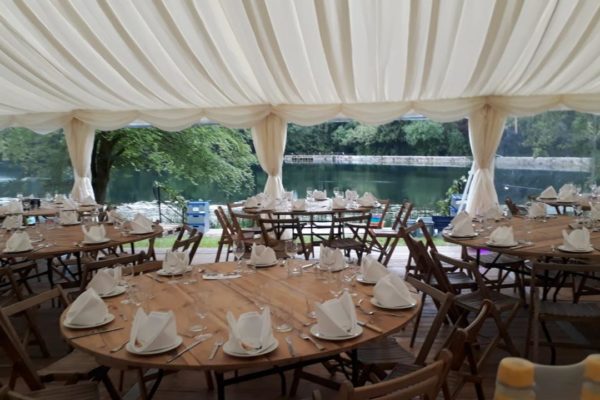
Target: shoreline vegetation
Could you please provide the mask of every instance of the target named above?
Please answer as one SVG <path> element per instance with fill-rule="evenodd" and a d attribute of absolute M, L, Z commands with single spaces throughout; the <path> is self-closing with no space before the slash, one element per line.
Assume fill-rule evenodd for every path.
<path fill-rule="evenodd" d="M 462 156 L 424 156 L 414 155 L 400 156 L 378 155 L 356 155 L 334 154 L 316 154 L 300 155 L 292 154 L 284 156 L 284 163 L 293 164 L 342 164 L 375 165 L 423 166 L 448 167 L 469 167 L 472 162 L 472 157 Z M 592 167 L 592 159 L 588 157 L 507 157 L 497 156 L 495 166 L 499 169 L 549 170 L 581 172 L 590 172 Z"/>

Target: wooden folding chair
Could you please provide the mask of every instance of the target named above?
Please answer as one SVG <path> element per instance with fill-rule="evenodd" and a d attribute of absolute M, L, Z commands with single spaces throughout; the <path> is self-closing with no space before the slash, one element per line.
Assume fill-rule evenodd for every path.
<path fill-rule="evenodd" d="M 548 321 L 564 321 L 574 323 L 596 324 L 600 323 L 600 303 L 592 301 L 575 303 L 573 298 L 570 302 L 564 301 L 543 301 L 540 296 L 538 283 L 543 280 L 539 277 L 546 276 L 555 270 L 570 274 L 578 279 L 582 279 L 600 270 L 600 264 L 585 264 L 547 263 L 533 262 L 530 293 L 531 297 L 529 320 L 525 355 L 529 355 L 529 345 L 533 339 L 532 360 L 538 361 L 540 344 L 539 333 L 540 324 L 551 351 L 551 364 L 556 363 L 556 347 L 566 347 L 570 348 L 577 347 L 599 349 L 587 343 L 557 342 L 553 341 L 547 326 Z"/>
<path fill-rule="evenodd" d="M 378 261 L 387 266 L 400 238 L 399 231 L 400 227 L 406 227 L 407 223 L 412 211 L 413 205 L 409 202 L 404 202 L 401 206 L 395 218 L 391 228 L 370 228 L 368 234 L 369 248 L 369 252 L 376 251 L 380 253 Z"/>
<path fill-rule="evenodd" d="M 369 399 L 410 400 L 422 395 L 425 400 L 435 400 L 446 378 L 452 358 L 450 351 L 443 350 L 435 361 L 424 367 L 407 375 L 386 380 L 375 384 L 354 388 L 349 381 L 342 382 L 340 389 L 336 395 L 335 399 L 340 400 L 365 400 Z M 318 400 L 323 398 L 318 390 L 313 393 L 313 399 Z"/>
<path fill-rule="evenodd" d="M 192 236 L 186 239 L 176 240 L 173 244 L 171 250 L 174 251 L 189 251 L 189 260 L 190 264 L 191 264 L 197 250 L 199 246 L 203 236 L 203 232 L 195 232 Z"/>
<path fill-rule="evenodd" d="M 258 218 L 258 224 L 261 229 L 264 245 L 272 248 L 275 252 L 278 258 L 288 258 L 285 249 L 286 242 L 290 241 L 299 243 L 299 249 L 297 253 L 308 259 L 310 250 L 306 245 L 303 235 L 303 229 L 305 225 L 301 223 L 298 217 L 292 217 L 282 218 Z"/>
<path fill-rule="evenodd" d="M 371 214 L 367 213 L 361 215 L 336 217 L 334 216 L 330 231 L 328 240 L 324 243 L 327 247 L 339 249 L 343 251 L 349 258 L 351 250 L 357 253 L 358 262 L 360 262 L 364 253 L 368 252 L 367 239 L 368 233 L 370 226 Z"/>
<path fill-rule="evenodd" d="M 25 315 L 29 312 L 30 316 L 44 303 L 57 299 L 65 307 L 69 304 L 68 300 L 61 287 L 58 286 L 50 290 L 22 301 L 0 309 L 0 343 L 12 364 L 12 368 L 8 386 L 13 389 L 18 377 L 22 378 L 31 390 L 44 389 L 43 383 L 54 380 L 72 384 L 78 381 L 91 379 L 103 382 L 112 399 L 119 399 L 120 396 L 114 387 L 107 374 L 108 368 L 98 365 L 92 355 L 75 350 L 64 357 L 43 368 L 36 371 L 31 360 L 19 338 L 20 337 L 12 323 L 10 318 Z"/>
<path fill-rule="evenodd" d="M 521 299 L 506 295 L 497 291 L 490 290 L 486 285 L 479 271 L 478 266 L 471 262 L 467 262 L 439 254 L 436 250 L 432 249 L 429 253 L 433 262 L 438 264 L 438 268 L 433 271 L 440 271 L 442 263 L 450 264 L 458 268 L 464 268 L 473 276 L 477 284 L 477 290 L 469 293 L 462 293 L 455 296 L 454 304 L 463 312 L 456 324 L 460 325 L 470 312 L 477 312 L 486 300 L 490 301 L 493 305 L 489 314 L 489 318 L 493 320 L 497 328 L 497 332 L 485 349 L 478 361 L 478 366 L 481 366 L 486 360 L 494 349 L 502 342 L 509 353 L 515 356 L 519 356 L 519 352 L 516 348 L 508 332 L 508 328 L 515 317 L 519 309 L 523 303 Z M 444 282 L 447 283 L 443 278 L 443 274 L 437 274 L 438 283 Z M 502 318 L 503 313 L 506 317 Z"/>
<path fill-rule="evenodd" d="M 0 400 L 30 400 L 34 399 L 57 400 L 73 399 L 74 400 L 98 400 L 99 398 L 98 386 L 94 383 L 82 383 L 78 384 L 70 385 L 65 386 L 36 390 L 25 395 L 9 390 L 8 385 L 0 389 Z"/>
<path fill-rule="evenodd" d="M 219 240 L 215 260 L 215 262 L 220 262 L 221 254 L 225 247 L 225 261 L 228 261 L 229 255 L 233 252 L 232 247 L 234 241 L 235 233 L 232 225 L 224 211 L 222 207 L 218 206 L 214 211 L 218 221 L 222 229 L 221 236 Z"/>

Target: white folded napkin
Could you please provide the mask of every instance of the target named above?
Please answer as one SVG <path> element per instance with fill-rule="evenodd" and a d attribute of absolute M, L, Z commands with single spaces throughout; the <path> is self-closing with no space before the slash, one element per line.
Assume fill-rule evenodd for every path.
<path fill-rule="evenodd" d="M 97 225 L 91 226 L 89 230 L 86 230 L 86 228 L 83 224 L 81 227 L 84 235 L 84 241 L 90 243 L 97 243 L 107 241 L 105 229 L 103 225 Z"/>
<path fill-rule="evenodd" d="M 130 223 L 132 232 L 137 233 L 148 233 L 153 231 L 152 221 L 143 215 L 138 213 Z"/>
<path fill-rule="evenodd" d="M 62 203 L 63 205 L 63 210 L 77 210 L 78 208 L 78 206 L 75 201 L 74 201 L 70 199 L 64 199 Z"/>
<path fill-rule="evenodd" d="M 327 192 L 325 189 L 324 191 L 314 190 L 313 193 L 313 198 L 316 200 L 323 200 L 327 199 Z"/>
<path fill-rule="evenodd" d="M 244 203 L 244 207 L 247 208 L 253 208 L 258 207 L 259 203 L 259 201 L 256 196 L 252 196 L 248 198 L 247 198 L 245 202 Z"/>
<path fill-rule="evenodd" d="M 118 212 L 118 211 L 114 209 L 107 212 L 107 216 L 108 222 L 113 223 L 116 221 L 122 221 L 126 220 L 125 216 Z"/>
<path fill-rule="evenodd" d="M 510 245 L 515 244 L 514 236 L 513 232 L 513 228 L 508 226 L 500 226 L 491 233 L 489 237 L 489 242 L 496 245 Z"/>
<path fill-rule="evenodd" d="M 275 263 L 277 259 L 275 252 L 272 248 L 262 245 L 257 244 L 253 244 L 252 247 L 250 257 L 250 264 L 255 265 L 271 265 Z"/>
<path fill-rule="evenodd" d="M 240 315 L 237 321 L 232 312 L 228 311 L 226 315 L 229 329 L 229 337 L 228 342 L 232 351 L 239 353 L 245 353 L 250 354 L 259 352 L 274 343 L 275 339 L 273 336 L 270 313 L 270 308 L 266 306 L 261 313 L 255 312 L 248 312 Z"/>
<path fill-rule="evenodd" d="M 340 198 L 336 197 L 332 199 L 332 209 L 346 209 L 347 205 L 347 200 L 343 198 Z"/>
<path fill-rule="evenodd" d="M 458 218 L 457 222 L 452 224 L 452 228 L 450 234 L 452 236 L 471 236 L 475 235 L 475 233 L 472 222 L 471 218 L 467 215 L 468 217 Z"/>
<path fill-rule="evenodd" d="M 181 274 L 185 272 L 189 265 L 189 251 L 175 251 L 167 250 L 163 261 L 162 268 L 166 273 Z"/>
<path fill-rule="evenodd" d="M 321 268 L 325 268 L 331 271 L 337 271 L 342 270 L 345 266 L 345 260 L 343 252 L 339 249 L 335 249 L 327 247 L 321 244 L 320 247 L 319 264 Z"/>
<path fill-rule="evenodd" d="M 108 313 L 108 309 L 105 303 L 99 296 L 94 289 L 90 288 L 77 297 L 77 298 L 71 305 L 68 310 L 65 319 L 66 324 L 87 326 L 88 325 L 94 325 L 103 321 L 106 317 Z"/>
<path fill-rule="evenodd" d="M 493 220 L 497 220 L 503 217 L 503 213 L 499 206 L 498 205 L 494 205 L 487 210 L 483 213 L 483 217 L 484 219 Z"/>
<path fill-rule="evenodd" d="M 75 210 L 61 210 L 59 213 L 59 220 L 61 224 L 74 224 L 78 222 L 79 217 L 79 213 Z"/>
<path fill-rule="evenodd" d="M 306 202 L 304 199 L 301 199 L 293 201 L 292 205 L 292 209 L 295 211 L 305 211 L 306 209 Z"/>
<path fill-rule="evenodd" d="M 92 288 L 100 295 L 105 295 L 110 293 L 114 291 L 118 284 L 120 279 L 120 268 L 118 266 L 119 272 L 117 273 L 111 269 L 105 268 L 98 271 L 97 272 L 90 281 L 87 286 L 88 289 Z"/>
<path fill-rule="evenodd" d="M 357 200 L 360 205 L 364 207 L 370 207 L 374 206 L 378 199 L 369 192 L 365 192 L 363 196 Z"/>
<path fill-rule="evenodd" d="M 261 208 L 265 210 L 274 210 L 277 206 L 277 200 L 274 198 L 269 197 L 265 197 L 261 203 Z"/>
<path fill-rule="evenodd" d="M 131 328 L 129 345 L 135 352 L 148 352 L 165 348 L 174 345 L 178 339 L 176 323 L 175 317 L 172 311 L 164 312 L 152 311 L 147 315 L 142 308 L 138 308 Z"/>
<path fill-rule="evenodd" d="M 5 247 L 4 252 L 17 252 L 31 250 L 32 246 L 30 239 L 27 232 L 21 231 L 15 231 L 10 237 L 7 241 Z"/>
<path fill-rule="evenodd" d="M 15 215 L 7 215 L 4 219 L 2 223 L 2 228 L 7 229 L 16 229 L 22 227 L 23 217 L 20 213 Z"/>
<path fill-rule="evenodd" d="M 92 196 L 86 196 L 81 202 L 81 204 L 86 206 L 97 205 L 97 204 L 95 200 Z"/>
<path fill-rule="evenodd" d="M 6 204 L 3 208 L 4 213 L 9 214 L 16 214 L 23 213 L 23 205 L 21 200 L 13 200 Z"/>
<path fill-rule="evenodd" d="M 269 197 L 268 195 L 263 192 L 262 192 L 260 193 L 259 193 L 254 196 L 259 203 L 266 199 L 265 198 Z"/>
<path fill-rule="evenodd" d="M 558 195 L 554 187 L 552 186 L 550 186 L 543 190 L 539 196 L 540 198 L 553 199 L 557 197 Z"/>
<path fill-rule="evenodd" d="M 62 204 L 66 198 L 63 194 L 56 194 L 54 198 L 54 202 L 58 204 Z"/>
<path fill-rule="evenodd" d="M 385 307 L 400 307 L 413 304 L 414 300 L 403 279 L 393 274 L 389 274 L 380 279 L 373 289 L 374 296 L 378 303 Z"/>
<path fill-rule="evenodd" d="M 451 220 L 450 224 L 453 226 L 455 226 L 460 222 L 464 220 L 469 220 L 470 223 L 472 219 L 470 215 L 464 210 L 462 211 L 461 211 Z"/>
<path fill-rule="evenodd" d="M 577 192 L 576 188 L 573 184 L 567 183 L 561 187 L 558 193 L 558 200 L 563 201 L 573 201 L 577 199 Z"/>
<path fill-rule="evenodd" d="M 356 328 L 357 323 L 357 319 L 355 307 L 350 295 L 348 292 L 344 292 L 339 298 L 335 298 L 321 303 L 315 303 L 315 310 L 317 322 L 316 327 L 317 331 L 321 334 L 332 337 L 339 336 L 346 336 Z"/>
<path fill-rule="evenodd" d="M 590 235 L 589 230 L 584 227 L 583 228 L 574 230 L 569 233 L 566 229 L 562 231 L 563 239 L 563 245 L 567 250 L 582 251 L 588 250 L 592 247 L 590 241 Z"/>
<path fill-rule="evenodd" d="M 370 255 L 367 255 L 362 258 L 362 260 L 360 268 L 360 272 L 364 280 L 371 282 L 376 282 L 378 281 L 389 273 L 388 269 L 382 264 L 378 262 L 375 258 Z"/>
<path fill-rule="evenodd" d="M 283 199 L 289 201 L 293 201 L 293 191 L 284 191 L 283 194 Z"/>
<path fill-rule="evenodd" d="M 600 204 L 596 204 L 590 203 L 590 218 L 593 220 L 600 220 Z"/>
<path fill-rule="evenodd" d="M 353 201 L 357 199 L 358 198 L 358 194 L 356 191 L 352 190 L 346 190 L 345 193 L 345 198 L 350 201 Z"/>
<path fill-rule="evenodd" d="M 544 203 L 538 202 L 533 202 L 528 208 L 528 217 L 532 218 L 536 218 L 545 217 L 546 215 L 546 207 Z"/>

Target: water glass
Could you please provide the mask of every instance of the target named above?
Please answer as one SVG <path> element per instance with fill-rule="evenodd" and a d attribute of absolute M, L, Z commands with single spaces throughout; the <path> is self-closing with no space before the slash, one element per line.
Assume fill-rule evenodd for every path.
<path fill-rule="evenodd" d="M 287 271 L 289 277 L 298 276 L 302 275 L 302 269 L 300 265 L 294 262 L 294 259 L 297 253 L 298 246 L 292 241 L 287 241 L 289 242 L 285 242 L 285 251 L 288 257 L 286 261 Z"/>
<path fill-rule="evenodd" d="M 306 198 L 307 200 L 311 200 L 313 199 L 313 195 L 314 189 L 311 187 L 307 187 L 306 190 Z"/>
<path fill-rule="evenodd" d="M 316 319 L 316 313 L 311 305 L 311 304 L 307 296 L 305 294 L 306 313 L 307 318 Z"/>
<path fill-rule="evenodd" d="M 241 273 L 242 271 L 242 260 L 244 255 L 246 251 L 246 246 L 243 240 L 238 240 L 234 242 L 234 255 L 237 262 L 236 272 Z"/>
<path fill-rule="evenodd" d="M 277 322 L 275 326 L 275 330 L 280 333 L 289 332 L 293 330 L 292 319 L 293 312 L 289 304 L 282 304 L 274 309 L 275 316 Z"/>
<path fill-rule="evenodd" d="M 193 300 L 190 306 L 190 312 L 192 315 L 190 319 L 190 325 L 188 329 L 192 332 L 196 333 L 204 331 L 208 328 L 204 325 L 204 321 L 207 315 L 208 308 L 207 303 L 208 298 L 207 293 L 203 292 L 191 294 Z"/>

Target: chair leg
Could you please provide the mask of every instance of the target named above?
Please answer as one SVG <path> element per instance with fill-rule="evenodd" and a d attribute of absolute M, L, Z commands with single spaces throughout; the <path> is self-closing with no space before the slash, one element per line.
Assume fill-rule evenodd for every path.
<path fill-rule="evenodd" d="M 223 246 L 223 243 L 219 242 L 215 258 L 215 262 L 219 262 Z"/>
<path fill-rule="evenodd" d="M 422 292 L 421 298 L 421 302 L 420 309 L 419 309 L 415 318 L 413 331 L 411 336 L 410 345 L 411 349 L 414 345 L 416 338 L 424 306 L 424 305 L 426 298 L 426 294 Z"/>
<path fill-rule="evenodd" d="M 214 383 L 212 377 L 211 371 L 205 371 L 205 377 L 207 385 L 207 389 L 210 391 L 213 391 L 214 389 Z"/>
<path fill-rule="evenodd" d="M 546 321 L 540 321 L 541 326 L 547 341 L 548 341 L 550 347 L 551 355 L 551 364 L 554 365 L 556 364 L 556 349 L 552 341 L 549 331 L 545 322 Z"/>

